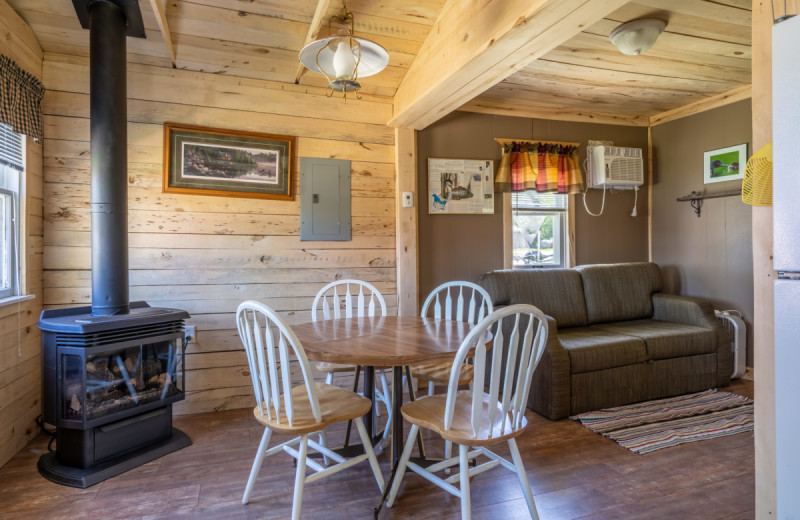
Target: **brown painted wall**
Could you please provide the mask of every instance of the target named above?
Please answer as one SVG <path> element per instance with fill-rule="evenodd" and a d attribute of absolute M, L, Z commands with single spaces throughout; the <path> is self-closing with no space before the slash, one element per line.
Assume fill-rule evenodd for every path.
<path fill-rule="evenodd" d="M 748 100 L 657 126 L 652 131 L 654 150 L 653 215 L 653 236 L 654 260 L 664 268 L 666 291 L 710 299 L 717 309 L 736 309 L 742 311 L 748 329 L 747 364 L 753 367 L 752 339 L 753 283 L 751 207 L 743 203 L 738 196 L 704 200 L 699 219 L 687 202 L 676 202 L 676 198 L 699 190 L 709 194 L 741 188 L 741 180 L 703 185 L 702 152 L 748 142 L 748 158 L 752 153 L 751 104 Z"/>
<path fill-rule="evenodd" d="M 418 133 L 418 164 L 419 267 L 420 299 L 424 298 L 437 284 L 453 280 L 477 281 L 481 273 L 503 267 L 503 246 L 502 197 L 496 198 L 494 215 L 429 215 L 427 208 L 427 158 L 494 159 L 496 169 L 501 156 L 500 146 L 494 141 L 495 137 L 523 139 L 543 139 L 581 142 L 581 162 L 588 140 L 611 140 L 616 146 L 637 147 L 647 151 L 647 132 L 645 128 L 558 121 L 456 112 Z M 647 185 L 639 192 L 638 217 L 630 217 L 634 197 L 632 191 L 607 193 L 605 211 L 601 217 L 590 217 L 584 209 L 581 196 L 571 197 L 569 203 L 575 206 L 576 242 L 576 259 L 578 264 L 643 261 L 648 259 L 647 241 Z M 594 213 L 599 211 L 602 195 L 599 190 L 592 190 L 586 200 Z"/>

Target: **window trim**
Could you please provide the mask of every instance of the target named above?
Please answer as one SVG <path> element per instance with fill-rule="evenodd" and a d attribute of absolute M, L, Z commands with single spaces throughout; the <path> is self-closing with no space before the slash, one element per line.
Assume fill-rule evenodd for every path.
<path fill-rule="evenodd" d="M 9 280 L 9 284 L 7 288 L 0 287 L 0 299 L 3 299 L 19 295 L 19 275 L 17 255 L 17 236 L 18 220 L 16 214 L 16 200 L 14 192 L 4 188 L 0 188 L 0 198 L 7 199 L 7 203 L 4 205 L 6 214 L 4 220 L 12 224 L 6 229 L 0 229 L 0 233 L 4 235 L 3 239 L 7 241 L 10 247 L 5 252 L 7 256 L 0 265 L 7 263 L 7 267 Z"/>
<path fill-rule="evenodd" d="M 21 134 L 13 134 L 20 137 L 18 143 L 5 141 L 10 145 L 18 145 L 18 154 L 6 154 L 0 167 L 8 172 L 13 172 L 16 178 L 0 184 L 0 194 L 10 197 L 11 205 L 10 209 L 12 221 L 9 240 L 11 260 L 9 268 L 9 274 L 12 280 L 10 289 L 0 289 L 0 306 L 25 300 L 34 297 L 26 295 L 27 287 L 27 265 L 25 252 L 27 247 L 26 226 L 27 219 L 26 188 L 27 184 L 26 166 L 28 159 L 28 136 Z M 2 124 L 3 139 L 13 132 L 9 125 Z M 12 173 L 5 173 L 2 175 L 11 175 Z"/>

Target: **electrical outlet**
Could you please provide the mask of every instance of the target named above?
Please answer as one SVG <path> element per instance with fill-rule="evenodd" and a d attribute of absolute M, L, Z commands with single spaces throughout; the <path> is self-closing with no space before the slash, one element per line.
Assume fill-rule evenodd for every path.
<path fill-rule="evenodd" d="M 186 341 L 185 339 L 186 344 L 192 343 L 196 343 L 196 335 L 195 326 L 188 325 L 184 327 Z"/>

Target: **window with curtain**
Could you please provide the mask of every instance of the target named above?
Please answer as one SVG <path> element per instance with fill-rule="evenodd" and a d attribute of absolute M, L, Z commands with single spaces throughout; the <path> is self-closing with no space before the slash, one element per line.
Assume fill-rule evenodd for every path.
<path fill-rule="evenodd" d="M 14 132 L 9 125 L 0 123 L 0 230 L 2 234 L 0 238 L 0 299 L 20 295 L 20 245 L 21 222 L 20 210 L 21 176 L 24 166 L 24 139 L 22 135 Z"/>
<path fill-rule="evenodd" d="M 511 257 L 513 267 L 565 267 L 567 263 L 567 238 L 570 234 L 567 216 L 568 195 L 582 192 L 584 186 L 579 164 L 579 151 L 576 143 L 518 142 L 504 142 L 503 153 L 496 177 L 496 191 L 511 192 L 512 223 Z"/>
<path fill-rule="evenodd" d="M 566 260 L 567 212 L 567 195 L 551 192 L 543 193 L 530 190 L 511 193 L 512 217 L 512 267 L 564 267 Z"/>

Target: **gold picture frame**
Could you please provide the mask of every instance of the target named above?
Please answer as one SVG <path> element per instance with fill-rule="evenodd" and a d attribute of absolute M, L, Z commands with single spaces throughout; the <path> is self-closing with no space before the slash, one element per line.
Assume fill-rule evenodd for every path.
<path fill-rule="evenodd" d="M 169 123 L 164 123 L 164 151 L 163 192 L 188 194 L 282 200 L 293 200 L 296 137 Z"/>

